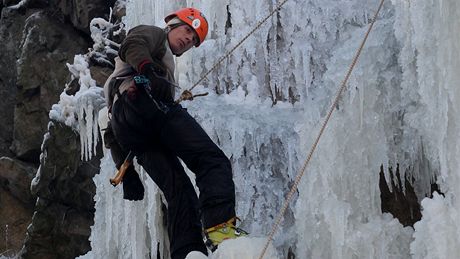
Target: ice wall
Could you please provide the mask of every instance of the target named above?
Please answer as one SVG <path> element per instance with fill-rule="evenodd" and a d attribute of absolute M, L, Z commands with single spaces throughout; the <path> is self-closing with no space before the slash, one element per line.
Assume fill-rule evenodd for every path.
<path fill-rule="evenodd" d="M 167 234 L 163 225 L 163 221 L 161 209 L 161 199 L 159 191 L 144 171 L 137 167 L 146 190 L 143 201 L 133 202 L 123 200 L 123 195 L 121 185 L 116 188 L 111 186 L 108 179 L 114 176 L 116 169 L 109 154 L 107 154 L 101 162 L 101 173 L 94 178 L 95 183 L 98 190 L 96 196 L 96 205 L 95 224 L 92 228 L 92 233 L 90 238 L 92 249 L 89 253 L 80 258 L 156 258 L 158 252 L 164 259 L 163 255 L 169 255 L 168 245 L 162 241 L 167 240 Z"/>
<path fill-rule="evenodd" d="M 295 199 L 274 239 L 279 258 L 284 258 L 290 246 L 298 258 L 452 258 L 460 253 L 458 249 L 460 231 L 456 224 L 459 219 L 458 132 L 457 105 L 459 97 L 459 33 L 458 4 L 455 0 L 433 1 L 417 1 L 394 0 L 386 2 L 353 75 L 300 185 Z M 184 104 L 232 160 L 237 193 L 237 212 L 252 237 L 263 237 L 268 233 L 297 172 L 307 153 L 334 94 L 342 80 L 379 1 L 291 0 L 252 36 L 196 89 L 195 93 L 209 91 L 211 95 Z M 205 13 L 210 24 L 210 33 L 203 45 L 177 59 L 177 77 L 182 88 L 187 89 L 265 16 L 274 8 L 276 1 L 261 0 L 247 1 L 159 1 L 138 0 L 127 2 L 126 24 L 129 28 L 141 23 L 164 25 L 161 18 L 179 7 L 195 6 Z M 157 255 L 157 241 L 163 244 L 160 250 L 165 254 L 164 235 L 158 227 L 161 217 L 158 192 L 145 174 L 147 194 L 144 201 L 136 203 L 122 201 L 120 191 L 111 187 L 107 180 L 115 168 L 106 155 L 101 175 L 97 176 L 96 221 L 91 238 L 93 250 L 87 257 L 102 258 L 139 258 Z M 396 166 L 415 176 L 418 198 L 429 192 L 429 185 L 436 174 L 446 197 L 438 196 L 423 201 L 423 219 L 413 229 L 404 227 L 390 215 L 381 213 L 378 183 L 379 166 Z"/>
<path fill-rule="evenodd" d="M 454 0 L 450 1 L 428 1 L 414 2 L 394 1 L 397 12 L 397 19 L 396 34 L 403 47 L 400 57 L 400 62 L 404 72 L 403 85 L 408 95 L 412 95 L 417 106 L 410 109 L 407 115 L 407 125 L 416 129 L 425 145 L 428 161 L 434 161 L 440 176 L 439 182 L 445 197 L 436 194 L 432 199 L 422 200 L 423 212 L 423 219 L 415 225 L 414 240 L 411 245 L 411 252 L 414 258 L 456 258 L 460 253 L 460 228 L 458 223 L 460 219 L 460 189 L 459 154 L 460 128 L 458 115 L 460 96 L 460 76 L 458 72 L 460 68 L 460 37 L 459 33 L 460 19 L 460 2 Z"/>
<path fill-rule="evenodd" d="M 189 105 L 189 110 L 198 117 L 207 128 L 215 132 L 225 151 L 236 161 L 250 160 L 251 164 L 234 163 L 235 177 L 239 190 L 264 190 L 264 193 L 250 192 L 251 203 L 247 202 L 247 192 L 239 196 L 238 210 L 256 237 L 266 235 L 274 222 L 271 218 L 277 214 L 301 163 L 304 159 L 334 94 L 343 78 L 378 3 L 366 1 L 291 1 L 279 13 L 221 67 L 205 85 L 223 95 L 195 101 Z M 284 225 L 275 237 L 274 244 L 285 257 L 288 246 L 293 246 L 298 258 L 384 258 L 392 255 L 396 258 L 408 258 L 412 231 L 401 226 L 397 220 L 381 213 L 378 185 L 378 171 L 381 164 L 387 165 L 393 161 L 398 146 L 393 139 L 398 132 L 398 120 L 401 74 L 397 58 L 399 47 L 394 34 L 394 8 L 387 2 L 349 83 L 348 89 L 341 101 L 299 188 L 298 196 L 285 218 Z M 245 28 L 252 28 L 273 6 L 273 2 L 259 1 L 244 4 L 231 1 L 229 11 L 235 18 L 224 39 L 210 40 L 205 47 L 194 51 L 202 53 L 206 68 L 210 68 L 215 56 L 212 52 L 223 53 L 246 34 Z M 195 60 L 187 56 L 179 61 L 179 69 L 196 68 Z M 225 33 L 226 10 L 221 8 L 221 13 L 214 16 Z M 274 150 L 265 161 L 261 146 L 271 146 Z M 278 136 L 279 146 L 268 142 L 267 136 Z M 181 84 L 199 79 L 183 75 Z M 262 175 L 251 181 L 241 181 L 255 175 Z M 277 166 L 285 164 L 289 165 L 277 171 Z M 222 139 L 228 139 L 228 143 L 222 143 Z M 278 175 L 269 173 L 279 171 Z"/>

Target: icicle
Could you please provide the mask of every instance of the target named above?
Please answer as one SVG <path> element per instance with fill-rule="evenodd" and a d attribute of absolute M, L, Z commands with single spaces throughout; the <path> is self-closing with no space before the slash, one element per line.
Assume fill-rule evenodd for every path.
<path fill-rule="evenodd" d="M 385 5 L 386 13 L 380 16 L 353 76 L 354 83 L 360 87 L 356 96 L 345 95 L 298 189 L 298 196 L 285 220 L 285 226 L 275 239 L 274 249 L 286 252 L 286 244 L 295 244 L 299 258 L 386 258 L 410 258 L 411 252 L 421 258 L 428 253 L 443 258 L 449 258 L 443 251 L 459 254 L 454 247 L 426 250 L 426 244 L 443 246 L 437 239 L 435 223 L 449 235 L 438 239 L 458 244 L 459 231 L 451 219 L 457 219 L 460 203 L 458 187 L 459 128 L 456 121 L 460 96 L 458 88 L 458 62 L 455 55 L 460 49 L 453 33 L 458 26 L 459 9 L 454 0 L 432 1 L 394 1 Z M 336 86 L 340 82 L 377 3 L 364 0 L 334 1 L 308 0 L 291 2 L 279 12 L 280 28 L 275 18 L 264 26 L 227 60 L 225 64 L 201 87 L 214 89 L 209 97 L 185 105 L 232 160 L 237 194 L 237 212 L 252 236 L 264 236 L 271 225 L 273 216 L 283 201 L 283 196 L 306 153 Z M 136 254 L 140 256 L 149 249 L 138 244 L 134 231 L 148 231 L 151 240 L 145 242 L 151 249 L 156 247 L 156 240 L 164 238 L 159 222 L 159 196 L 150 180 L 144 181 L 152 186 L 146 188 L 148 201 L 138 210 L 119 201 L 121 194 L 105 186 L 114 169 L 112 164 L 110 169 L 104 168 L 98 178 L 98 200 L 92 242 L 94 258 L 113 258 Z M 209 17 L 210 33 L 202 45 L 177 60 L 179 85 L 190 85 L 212 66 L 214 61 L 233 46 L 273 5 L 273 0 L 227 1 L 232 17 L 228 18 L 221 1 L 206 1 L 193 2 Z M 378 187 L 378 168 L 382 163 L 386 166 L 395 158 L 407 160 L 407 165 L 417 163 L 423 135 L 424 157 L 431 164 L 417 164 L 423 187 L 427 188 L 432 170 L 440 170 L 445 188 L 452 192 L 445 198 L 438 196 L 425 202 L 424 218 L 416 228 L 415 241 L 411 247 L 413 230 L 404 227 L 389 214 L 381 214 Z M 138 1 L 128 1 L 125 20 L 127 29 L 143 23 L 162 25 L 163 17 L 185 1 Z M 287 104 L 278 99 L 306 87 L 305 91 L 299 91 L 301 103 Z M 237 250 L 229 242 L 229 253 L 245 252 L 244 244 L 236 244 Z M 92 133 L 85 136 L 87 150 L 91 150 L 89 135 L 95 135 L 95 128 L 89 127 Z M 405 139 L 395 144 L 395 131 L 401 131 Z M 141 225 L 133 225 L 127 217 L 137 218 Z M 96 121 L 96 116 L 91 114 L 85 121 L 90 120 Z M 391 116 L 399 112 L 404 113 L 403 118 Z M 232 22 L 232 28 L 227 30 L 227 20 Z M 120 228 L 113 222 L 124 222 Z M 94 56 L 103 63 L 103 56 Z"/>

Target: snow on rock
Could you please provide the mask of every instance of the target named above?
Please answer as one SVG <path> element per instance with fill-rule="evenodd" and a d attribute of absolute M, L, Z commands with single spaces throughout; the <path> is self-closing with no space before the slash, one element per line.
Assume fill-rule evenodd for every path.
<path fill-rule="evenodd" d="M 72 75 L 72 79 L 77 77 L 80 88 L 78 92 L 73 96 L 69 95 L 64 91 L 60 96 L 58 104 L 53 105 L 49 115 L 51 119 L 62 122 L 71 127 L 75 130 L 80 132 L 81 148 L 81 155 L 82 159 L 89 160 L 96 151 L 99 133 L 97 120 L 99 110 L 106 104 L 103 95 L 103 88 L 96 86 L 95 79 L 92 79 L 85 55 L 76 55 L 73 64 L 67 64 L 68 68 Z"/>
<path fill-rule="evenodd" d="M 119 44 L 113 41 L 108 38 L 110 34 L 114 35 L 118 35 L 124 28 L 121 23 L 121 26 L 116 26 L 111 22 L 101 18 L 95 18 L 91 21 L 90 26 L 91 36 L 94 42 L 92 49 L 88 55 L 97 63 L 102 65 L 106 65 L 110 67 L 114 67 L 113 63 L 108 56 L 114 57 L 118 55 L 118 51 L 117 51 L 120 46 Z"/>

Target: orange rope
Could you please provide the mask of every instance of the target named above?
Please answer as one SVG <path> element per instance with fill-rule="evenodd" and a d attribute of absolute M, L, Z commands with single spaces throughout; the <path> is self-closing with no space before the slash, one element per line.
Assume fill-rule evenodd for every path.
<path fill-rule="evenodd" d="M 339 101 L 340 97 L 342 93 L 346 87 L 346 84 L 354 68 L 371 31 L 385 0 L 381 0 L 380 4 L 377 10 L 361 44 L 356 53 L 343 81 L 342 82 L 340 87 L 336 94 L 335 98 L 323 123 L 321 128 L 315 141 L 309 152 L 307 157 L 295 180 L 295 181 L 289 192 L 281 210 L 277 217 L 274 225 L 268 236 L 268 238 L 259 258 L 259 259 L 263 259 L 264 256 L 269 245 L 272 240 L 275 233 L 278 228 L 285 213 L 293 197 L 293 195 L 296 191 L 301 179 L 305 172 L 306 168 L 309 163 L 322 135 L 333 112 Z"/>
<path fill-rule="evenodd" d="M 190 92 L 200 83 L 214 70 L 227 58 L 251 35 L 258 29 L 260 28 L 262 24 L 266 22 L 275 12 L 281 9 L 281 7 L 289 0 L 283 0 L 263 19 L 244 37 L 229 51 L 216 62 L 211 69 L 206 72 L 190 89 L 186 90 L 182 93 L 180 98 L 175 103 L 179 103 L 183 100 L 193 100 L 193 98 L 191 99 L 184 99 L 191 96 L 191 94 L 185 92 Z M 202 94 L 196 95 L 194 96 L 200 96 L 207 95 L 207 92 L 206 94 Z"/>

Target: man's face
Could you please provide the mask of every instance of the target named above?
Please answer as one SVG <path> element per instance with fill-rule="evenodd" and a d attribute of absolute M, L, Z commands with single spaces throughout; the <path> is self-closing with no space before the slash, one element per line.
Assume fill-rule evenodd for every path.
<path fill-rule="evenodd" d="M 171 49 L 174 54 L 179 54 L 179 55 L 190 49 L 198 40 L 198 38 L 194 30 L 188 25 L 181 25 L 171 30 L 168 34 L 168 38 L 169 44 Z"/>

